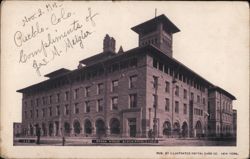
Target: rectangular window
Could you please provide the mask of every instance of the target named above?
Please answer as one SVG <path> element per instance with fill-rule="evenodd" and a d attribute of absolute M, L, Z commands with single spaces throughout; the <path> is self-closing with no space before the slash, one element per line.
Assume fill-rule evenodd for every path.
<path fill-rule="evenodd" d="M 74 110 L 75 114 L 79 114 L 79 104 L 77 103 L 75 103 Z"/>
<path fill-rule="evenodd" d="M 179 102 L 177 101 L 175 101 L 175 113 L 179 113 Z"/>
<path fill-rule="evenodd" d="M 164 67 L 163 63 L 159 62 L 159 70 L 162 71 L 163 71 L 163 65 Z"/>
<path fill-rule="evenodd" d="M 44 97 L 42 97 L 42 102 L 44 106 L 46 103 L 46 98 Z"/>
<path fill-rule="evenodd" d="M 88 86 L 89 87 L 85 87 L 85 97 L 89 97 L 90 95 L 90 87 Z"/>
<path fill-rule="evenodd" d="M 74 99 L 78 99 L 79 95 L 79 89 L 78 88 L 74 90 Z"/>
<path fill-rule="evenodd" d="M 165 111 L 169 112 L 170 110 L 170 100 L 167 98 L 165 98 Z"/>
<path fill-rule="evenodd" d="M 104 85 L 105 84 L 101 83 L 99 85 L 98 83 L 98 88 L 97 93 L 99 94 L 103 94 L 104 90 Z"/>
<path fill-rule="evenodd" d="M 97 112 L 102 112 L 103 110 L 103 99 L 99 99 L 97 102 Z"/>
<path fill-rule="evenodd" d="M 31 101 L 31 105 L 33 108 L 34 104 L 34 101 L 32 99 Z"/>
<path fill-rule="evenodd" d="M 156 68 L 157 68 L 158 62 L 154 57 L 153 62 L 153 67 Z"/>
<path fill-rule="evenodd" d="M 187 104 L 184 104 L 183 111 L 184 114 L 187 114 Z"/>
<path fill-rule="evenodd" d="M 116 92 L 118 89 L 118 80 L 114 80 L 113 82 L 112 80 L 112 92 Z"/>
<path fill-rule="evenodd" d="M 49 104 L 52 104 L 52 95 L 50 95 L 49 98 Z"/>
<path fill-rule="evenodd" d="M 69 99 L 69 91 L 66 91 L 65 94 L 65 101 L 68 101 Z"/>
<path fill-rule="evenodd" d="M 39 104 L 39 98 L 37 98 L 36 101 L 36 105 L 38 108 Z"/>
<path fill-rule="evenodd" d="M 130 76 L 129 87 L 130 88 L 136 88 L 136 85 L 137 77 L 135 74 L 134 76 Z"/>
<path fill-rule="evenodd" d="M 86 101 L 85 104 L 85 113 L 89 113 L 90 111 L 90 106 L 89 101 Z"/>
<path fill-rule="evenodd" d="M 203 98 L 203 102 L 204 106 L 206 102 L 205 99 L 206 98 Z"/>
<path fill-rule="evenodd" d="M 200 97 L 201 96 L 197 95 L 197 103 L 200 103 Z"/>
<path fill-rule="evenodd" d="M 27 119 L 27 111 L 24 112 L 25 119 Z"/>
<path fill-rule="evenodd" d="M 170 91 L 170 84 L 167 80 L 165 83 L 165 92 L 169 93 Z"/>
<path fill-rule="evenodd" d="M 56 115 L 59 116 L 60 114 L 60 106 L 58 106 L 60 105 L 56 106 Z"/>
<path fill-rule="evenodd" d="M 155 90 L 158 86 L 158 77 L 154 76 L 153 77 L 153 88 L 155 88 Z"/>
<path fill-rule="evenodd" d="M 60 93 L 57 93 L 56 98 L 57 96 L 57 102 L 60 102 Z"/>
<path fill-rule="evenodd" d="M 49 107 L 49 116 L 52 116 L 52 107 Z"/>
<path fill-rule="evenodd" d="M 175 90 L 175 95 L 178 96 L 179 96 L 179 86 L 176 85 Z"/>
<path fill-rule="evenodd" d="M 184 92 L 183 98 L 186 99 L 187 99 L 187 90 L 185 88 L 184 90 L 183 94 Z"/>
<path fill-rule="evenodd" d="M 44 111 L 46 111 L 44 107 L 42 110 L 42 117 L 45 117 L 46 112 Z"/>
<path fill-rule="evenodd" d="M 194 93 L 191 92 L 191 100 L 194 101 Z"/>
<path fill-rule="evenodd" d="M 137 94 L 130 94 L 129 97 L 130 104 L 130 108 L 133 108 L 137 107 Z"/>
<path fill-rule="evenodd" d="M 112 110 L 118 110 L 118 97 L 113 97 L 112 100 Z"/>
<path fill-rule="evenodd" d="M 34 111 L 30 110 L 30 118 L 33 118 L 33 112 Z"/>
<path fill-rule="evenodd" d="M 36 115 L 37 119 L 39 117 L 39 113 L 37 108 L 36 110 Z"/>
<path fill-rule="evenodd" d="M 67 105 L 69 104 L 65 105 L 64 110 L 64 114 L 67 115 L 69 114 L 69 105 Z"/>

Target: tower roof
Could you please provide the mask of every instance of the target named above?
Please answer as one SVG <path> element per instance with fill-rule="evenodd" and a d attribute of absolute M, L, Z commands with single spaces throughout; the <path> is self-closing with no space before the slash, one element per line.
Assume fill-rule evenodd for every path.
<path fill-rule="evenodd" d="M 139 34 L 141 33 L 144 34 L 150 32 L 154 30 L 156 30 L 157 25 L 155 24 L 162 23 L 163 25 L 163 29 L 167 32 L 171 33 L 175 33 L 180 31 L 178 27 L 174 24 L 163 14 L 161 15 L 156 17 L 143 23 L 142 23 L 131 28 L 132 30 Z"/>

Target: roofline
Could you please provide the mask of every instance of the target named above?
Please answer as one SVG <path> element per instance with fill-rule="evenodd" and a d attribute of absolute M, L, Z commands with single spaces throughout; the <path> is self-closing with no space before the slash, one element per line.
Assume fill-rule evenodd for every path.
<path fill-rule="evenodd" d="M 214 90 L 216 90 L 223 93 L 233 100 L 236 100 L 236 97 L 227 91 L 221 88 L 222 87 L 215 86 L 209 89 Z"/>

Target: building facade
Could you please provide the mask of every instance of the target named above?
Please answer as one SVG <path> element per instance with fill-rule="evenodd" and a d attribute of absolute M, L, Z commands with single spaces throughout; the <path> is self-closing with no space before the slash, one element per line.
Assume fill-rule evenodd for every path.
<path fill-rule="evenodd" d="M 40 83 L 25 88 L 17 91 L 23 94 L 22 103 L 22 134 L 28 136 L 32 136 L 36 135 L 36 129 L 40 129 L 43 136 L 75 136 L 94 137 L 98 136 L 123 137 L 148 137 L 153 134 L 156 137 L 196 137 L 212 133 L 221 133 L 214 128 L 220 125 L 220 129 L 231 132 L 232 128 L 227 126 L 232 125 L 232 102 L 235 98 L 233 95 L 214 85 L 172 57 L 172 52 L 173 34 L 180 31 L 165 15 L 161 15 L 136 26 L 131 29 L 139 35 L 139 46 L 133 49 L 124 52 L 122 47 L 116 53 L 115 39 L 107 34 L 104 39 L 102 52 L 79 62 L 78 68 L 74 70 L 60 69 L 46 75 L 49 79 Z M 214 114 L 218 106 L 216 100 L 220 100 L 220 116 L 223 116 L 223 120 L 216 118 L 212 118 L 209 113 Z M 227 104 L 227 111 L 224 112 L 223 105 L 224 100 Z M 214 132 L 209 129 L 214 129 Z"/>

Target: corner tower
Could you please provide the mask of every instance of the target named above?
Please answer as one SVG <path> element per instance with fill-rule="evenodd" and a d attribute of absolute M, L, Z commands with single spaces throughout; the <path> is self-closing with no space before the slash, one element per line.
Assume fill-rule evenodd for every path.
<path fill-rule="evenodd" d="M 142 46 L 149 45 L 147 44 L 152 44 L 155 46 L 167 55 L 171 57 L 172 57 L 172 44 L 173 34 L 180 31 L 166 16 L 162 14 L 162 15 L 156 17 L 152 19 L 131 28 L 131 29 L 137 33 L 138 35 L 139 33 L 139 47 Z"/>

